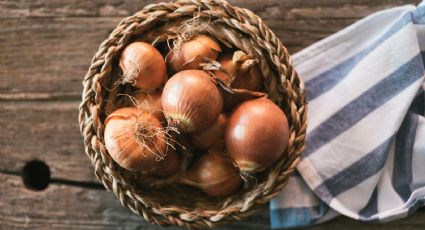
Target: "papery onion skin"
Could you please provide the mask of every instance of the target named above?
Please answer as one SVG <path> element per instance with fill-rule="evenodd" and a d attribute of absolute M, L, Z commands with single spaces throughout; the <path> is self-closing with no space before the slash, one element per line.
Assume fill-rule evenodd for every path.
<path fill-rule="evenodd" d="M 105 146 L 113 160 L 118 163 L 121 167 L 131 171 L 144 172 L 149 173 L 156 169 L 160 159 L 165 153 L 167 146 L 165 133 L 163 132 L 163 127 L 157 118 L 136 108 L 122 108 L 115 111 L 106 118 L 105 123 L 105 132 L 104 134 Z"/>
<path fill-rule="evenodd" d="M 233 52 L 229 53 L 223 53 L 218 57 L 217 62 L 219 62 L 224 69 L 230 74 L 231 74 L 233 67 L 234 69 L 233 56 Z M 225 73 L 221 71 L 215 71 L 214 73 L 216 77 L 225 82 L 227 82 L 229 78 L 229 76 Z"/>
<path fill-rule="evenodd" d="M 183 166 L 182 165 L 183 161 L 182 159 L 176 151 L 175 149 L 169 148 L 167 152 L 167 154 L 164 160 L 160 161 L 157 167 L 153 172 L 152 175 L 161 178 L 168 178 L 172 176 L 177 175 L 183 170 Z"/>
<path fill-rule="evenodd" d="M 206 62 L 204 57 L 209 59 L 216 60 L 217 56 L 221 52 L 221 48 L 219 44 L 213 39 L 206 35 L 200 35 L 182 43 L 180 47 L 172 49 L 168 55 L 167 59 L 171 65 L 173 69 L 177 72 L 184 70 L 193 69 L 201 69 L 200 64 Z"/>
<path fill-rule="evenodd" d="M 262 75 L 257 63 L 246 70 L 239 70 L 230 86 L 231 88 L 238 89 L 244 89 L 257 92 L 262 90 Z M 223 92 L 223 106 L 225 111 L 230 111 L 238 104 L 251 98 L 250 96 L 244 95 L 231 94 L 227 92 Z M 233 61 L 233 53 L 225 53 L 219 57 L 217 61 L 221 64 L 224 69 L 230 74 L 232 74 L 234 68 L 236 68 L 236 65 Z M 214 73 L 216 77 L 225 82 L 229 81 L 229 76 L 221 71 L 215 71 Z"/>
<path fill-rule="evenodd" d="M 266 98 L 261 98 L 250 100 L 240 104 L 230 116 L 225 132 L 225 142 L 229 155 L 238 166 L 241 172 L 245 174 L 252 174 L 263 170 L 271 165 L 282 156 L 288 144 L 289 136 L 289 132 L 288 121 L 286 116 L 280 108 L 270 100 Z"/>
<path fill-rule="evenodd" d="M 156 48 L 149 44 L 144 42 L 133 42 L 127 46 L 124 50 L 121 55 L 120 63 L 119 64 L 124 73 L 123 80 L 125 82 L 129 82 L 137 88 L 146 90 L 150 90 L 158 88 L 163 85 L 166 80 L 167 76 L 167 70 L 164 58 L 161 54 Z"/>
<path fill-rule="evenodd" d="M 178 127 L 181 132 L 194 132 L 202 130 L 212 125 L 222 111 L 223 101 L 221 93 L 217 86 L 212 81 L 210 77 L 205 71 L 197 70 L 186 70 L 178 73 L 171 77 L 164 87 L 161 101 L 164 113 L 169 123 L 169 125 Z"/>
<path fill-rule="evenodd" d="M 230 160 L 224 157 L 221 151 L 211 149 L 207 154 L 203 155 L 187 173 L 184 178 L 179 182 L 197 187 L 201 189 L 207 194 L 214 197 L 219 197 L 228 196 L 236 192 L 240 188 L 242 183 L 242 179 L 238 173 L 237 169 Z"/>
<path fill-rule="evenodd" d="M 192 142 L 195 147 L 196 148 L 200 150 L 207 150 L 213 146 L 218 147 L 224 146 L 224 130 L 226 126 L 228 118 L 225 114 L 220 114 L 220 115 L 217 120 L 213 123 L 213 125 L 205 129 L 198 132 L 192 134 L 191 136 Z"/>
<path fill-rule="evenodd" d="M 136 104 L 133 106 L 136 106 L 144 111 L 148 113 L 150 113 L 161 121 L 162 123 L 166 121 L 165 117 L 162 111 L 161 98 L 162 94 L 160 91 L 156 91 L 148 93 L 143 91 L 141 92 L 137 92 L 135 96 L 134 97 L 136 100 Z"/>

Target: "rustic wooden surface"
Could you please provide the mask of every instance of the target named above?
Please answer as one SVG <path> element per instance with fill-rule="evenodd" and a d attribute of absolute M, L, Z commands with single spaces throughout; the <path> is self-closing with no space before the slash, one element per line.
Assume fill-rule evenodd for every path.
<path fill-rule="evenodd" d="M 159 2 L 154 0 L 100 0 L 96 1 L 76 0 L 0 0 L 0 128 L 0 229 L 49 229 L 53 228 L 74 229 L 163 229 L 149 224 L 122 206 L 112 193 L 105 191 L 96 180 L 90 162 L 84 153 L 81 136 L 78 130 L 77 117 L 80 94 L 82 90 L 81 81 L 99 44 L 123 17 L 130 15 L 148 3 Z M 379 10 L 405 4 L 417 4 L 419 0 L 280 0 L 230 0 L 233 4 L 251 9 L 265 20 L 289 49 L 293 53 L 347 26 L 357 20 Z M 384 224 L 373 224 L 359 222 L 342 217 L 321 225 L 309 228 L 313 230 L 330 229 L 424 229 L 425 211 L 421 210 L 408 218 Z M 35 159 L 43 160 L 49 166 L 52 174 L 52 181 L 46 189 L 41 191 L 31 191 L 22 184 L 21 169 L 29 161 Z M 220 229 L 269 229 L 268 211 L 266 206 L 261 212 L 245 221 L 225 226 Z"/>

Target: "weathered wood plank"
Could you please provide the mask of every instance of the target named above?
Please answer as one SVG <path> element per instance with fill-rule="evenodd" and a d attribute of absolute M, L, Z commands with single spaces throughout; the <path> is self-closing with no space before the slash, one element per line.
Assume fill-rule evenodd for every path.
<path fill-rule="evenodd" d="M 26 0 L 20 1 L 8 0 L 0 1 L 0 18 L 27 17 L 40 17 L 85 16 L 124 16 L 132 14 L 147 4 L 165 1 L 163 0 L 142 0 L 138 1 L 124 0 L 104 0 L 96 1 L 74 0 L 56 0 L 52 1 L 40 0 Z M 344 18 L 351 17 L 356 18 L 364 16 L 379 9 L 406 4 L 417 4 L 420 0 L 394 0 L 390 1 L 386 0 L 378 0 L 374 1 L 362 0 L 317 0 L 313 1 L 291 0 L 287 1 L 275 0 L 271 0 L 264 2 L 256 0 L 229 0 L 229 2 L 237 6 L 251 9 L 256 12 L 261 16 L 268 17 L 270 12 L 274 12 L 291 17 L 291 14 L 300 15 L 301 11 L 310 16 L 312 15 L 320 16 L 311 8 L 319 8 L 320 11 L 329 13 L 323 16 L 330 17 L 340 17 Z"/>
<path fill-rule="evenodd" d="M 104 190 L 95 190 L 71 186 L 56 184 L 50 184 L 44 191 L 32 191 L 25 188 L 19 176 L 9 175 L 0 173 L 0 228 L 3 229 L 116 229 L 165 229 L 159 226 L 152 225 L 120 204 L 118 200 L 113 194 Z M 268 216 L 268 211 L 266 207 L 259 213 L 244 221 L 226 226 L 220 229 L 247 229 L 255 227 L 257 229 L 269 229 Z M 166 229 L 180 229 L 175 226 Z"/>
<path fill-rule="evenodd" d="M 77 187 L 52 184 L 45 190 L 38 192 L 32 191 L 25 188 L 20 177 L 11 175 L 0 174 L 0 225 L 2 229 L 55 229 L 59 228 L 74 229 L 116 229 L 123 226 L 130 228 L 146 228 L 148 224 L 140 220 L 140 218 L 133 214 L 121 205 L 117 199 L 110 193 L 100 190 L 91 190 Z"/>
<path fill-rule="evenodd" d="M 163 228 L 159 226 L 149 224 L 140 217 L 134 214 L 126 208 L 122 206 L 112 193 L 102 190 L 95 190 L 58 184 L 50 184 L 45 190 L 35 192 L 25 188 L 20 177 L 14 175 L 0 174 L 0 223 L 1 229 L 94 229 L 180 229 L 176 227 Z M 375 224 L 359 222 L 342 217 L 324 224 L 303 229 L 316 230 L 337 229 L 358 230 L 356 229 L 375 230 L 397 230 L 401 229 L 412 230 L 418 230 L 423 229 L 423 220 L 425 217 L 425 211 L 420 211 L 405 219 L 383 224 Z M 268 211 L 267 207 L 259 213 L 243 221 L 223 226 L 217 229 L 227 230 L 234 229 L 269 229 Z"/>
<path fill-rule="evenodd" d="M 38 159 L 47 163 L 51 170 L 53 178 L 66 179 L 74 181 L 91 182 L 97 182 L 89 158 L 85 155 L 82 138 L 78 126 L 78 102 L 23 102 L 19 103 L 11 102 L 0 102 L 0 127 L 2 127 L 0 134 L 0 171 L 4 171 L 19 172 L 26 163 L 31 160 Z"/>
<path fill-rule="evenodd" d="M 423 229 L 424 220 L 425 216 L 425 210 L 420 210 L 409 217 L 402 219 L 385 223 L 371 223 L 358 221 L 346 218 L 347 217 L 339 217 L 326 223 L 304 229 L 313 230 L 320 230 L 337 229 L 358 230 L 356 229 L 369 230 L 398 230 L 402 229 L 407 230 L 419 230 Z"/>
<path fill-rule="evenodd" d="M 0 20 L 0 86 L 0 100 L 12 100 L 78 99 L 82 89 L 80 82 L 90 64 L 91 59 L 100 43 L 124 16 L 131 14 L 144 5 L 155 1 L 147 0 L 136 3 L 132 1 L 117 1 L 113 0 L 97 1 L 70 0 L 62 1 L 8 1 L 0 2 L 0 14 L 4 19 Z M 418 0 L 410 1 L 406 0 L 392 1 L 347 1 L 325 0 L 311 2 L 298 0 L 286 1 L 275 0 L 264 3 L 253 0 L 248 1 L 234 0 L 235 5 L 251 9 L 263 18 L 293 53 L 343 28 L 360 18 L 378 10 L 408 3 L 418 3 Z M 106 9 L 111 9 L 109 13 L 102 13 Z M 92 17 L 107 15 L 109 17 Z"/>
<path fill-rule="evenodd" d="M 63 0 L 65 1 L 57 0 L 50 1 L 42 0 L 27 0 L 21 1 L 8 0 L 0 2 L 0 18 L 25 17 L 29 16 L 32 17 L 39 17 L 86 16 L 125 16 L 133 13 L 145 5 L 156 2 L 161 2 L 158 0 L 139 0 L 141 1 L 115 0 L 89 1 L 81 0 Z"/>
<path fill-rule="evenodd" d="M 27 99 L 35 98 L 68 97 L 77 99 L 82 90 L 81 81 L 90 64 L 91 57 L 95 52 L 101 41 L 105 39 L 110 31 L 118 22 L 121 18 L 39 18 L 35 19 L 10 19 L 0 20 L 0 96 L 4 99 L 16 97 Z"/>

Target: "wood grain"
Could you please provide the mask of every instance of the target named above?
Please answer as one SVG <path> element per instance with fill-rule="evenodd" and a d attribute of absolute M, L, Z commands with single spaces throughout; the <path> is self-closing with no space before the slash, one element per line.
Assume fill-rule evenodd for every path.
<path fill-rule="evenodd" d="M 339 217 L 326 223 L 303 229 L 314 230 L 326 230 L 333 229 L 356 230 L 360 229 L 365 230 L 398 230 L 402 229 L 407 230 L 419 230 L 423 229 L 425 215 L 425 211 L 421 210 L 413 214 L 409 217 L 395 221 L 384 223 L 370 223 L 353 220 L 345 217 Z"/>
<path fill-rule="evenodd" d="M 229 2 L 237 6 L 250 9 L 264 18 L 276 17 L 267 13 L 273 12 L 281 17 L 293 17 L 294 15 L 321 18 L 357 18 L 365 16 L 379 9 L 408 4 L 417 4 L 421 0 L 376 0 L 372 1 L 368 0 L 317 0 L 313 1 L 293 0 L 282 1 L 278 0 L 259 1 L 257 0 L 229 0 Z M 0 18 L 41 17 L 61 17 L 65 16 L 69 17 L 84 16 L 96 17 L 107 16 L 126 16 L 134 13 L 145 5 L 164 1 L 162 0 L 141 0 L 137 1 L 129 0 L 99 0 L 95 1 L 75 0 L 23 0 L 19 1 L 11 0 L 4 0 L 0 2 Z"/>
<path fill-rule="evenodd" d="M 6 19 L 0 20 L 0 64 L 0 98 L 7 99 L 40 99 L 69 98 L 79 100 L 82 90 L 82 79 L 90 64 L 91 58 L 102 40 L 106 38 L 111 29 L 117 24 L 120 18 L 111 18 L 38 18 Z"/>
<path fill-rule="evenodd" d="M 91 59 L 101 42 L 106 39 L 109 33 L 124 16 L 131 15 L 146 4 L 159 1 L 146 0 L 140 1 L 125 1 L 113 0 L 95 1 L 73 0 L 56 1 L 28 0 L 19 1 L 7 0 L 0 2 L 0 64 L 0 100 L 77 100 L 80 96 L 82 88 L 80 83 L 87 70 Z M 241 7 L 249 8 L 262 17 L 288 48 L 293 53 L 347 26 L 357 20 L 373 12 L 390 7 L 411 3 L 416 4 L 419 0 L 410 1 L 406 0 L 390 1 L 385 0 L 373 1 L 345 1 L 330 0 L 308 1 L 294 0 L 288 1 L 272 0 L 265 2 L 253 0 L 232 0 L 234 4 Z"/>
<path fill-rule="evenodd" d="M 84 182 L 97 182 L 93 169 L 89 159 L 85 154 L 81 136 L 78 126 L 78 102 L 22 102 L 18 103 L 14 102 L 2 102 L 0 105 L 0 127 L 2 127 L 0 134 L 0 171 L 7 171 L 17 173 L 22 169 L 26 162 L 36 159 L 44 161 L 49 165 L 52 173 L 52 178 Z"/>
<path fill-rule="evenodd" d="M 50 184 L 47 189 L 40 192 L 28 190 L 23 186 L 21 178 L 18 176 L 4 174 L 0 173 L 0 229 L 108 229 L 163 229 L 163 227 L 149 224 L 139 216 L 134 214 L 129 210 L 120 204 L 118 200 L 112 193 L 102 190 L 95 190 L 58 184 Z M 244 221 L 229 225 L 220 229 L 247 229 L 251 228 L 262 229 L 269 229 L 268 210 L 264 208 L 261 212 Z M 180 229 L 176 227 L 169 227 L 169 230 Z"/>
<path fill-rule="evenodd" d="M 105 191 L 92 190 L 76 187 L 51 184 L 46 190 L 39 192 L 28 190 L 23 186 L 20 177 L 11 175 L 0 174 L 0 224 L 2 229 L 56 229 L 60 228 L 71 229 L 116 229 L 121 226 L 125 226 L 129 228 L 146 227 L 148 225 L 138 217 L 119 204 L 119 202 L 112 194 Z"/>

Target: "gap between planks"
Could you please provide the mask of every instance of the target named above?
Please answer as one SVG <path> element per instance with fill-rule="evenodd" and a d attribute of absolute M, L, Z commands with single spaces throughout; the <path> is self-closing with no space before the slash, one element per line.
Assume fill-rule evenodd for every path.
<path fill-rule="evenodd" d="M 105 188 L 102 184 L 98 183 L 86 182 L 69 180 L 67 179 L 56 178 L 52 178 L 49 183 L 49 185 L 53 184 L 58 185 L 64 185 L 77 187 L 89 189 L 101 190 L 105 190 Z M 20 172 L 3 169 L 0 169 L 0 174 L 8 175 L 13 176 L 17 176 L 22 178 L 22 173 Z"/>
<path fill-rule="evenodd" d="M 0 101 L 76 101 L 80 100 L 81 102 L 81 94 L 69 93 L 56 93 L 54 92 L 50 93 L 36 92 L 28 92 L 8 93 L 4 93 L 0 92 Z"/>

